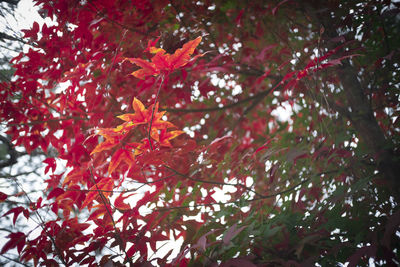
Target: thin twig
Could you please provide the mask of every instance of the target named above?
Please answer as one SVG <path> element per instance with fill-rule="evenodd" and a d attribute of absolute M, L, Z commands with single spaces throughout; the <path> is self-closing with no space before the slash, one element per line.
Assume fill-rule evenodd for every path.
<path fill-rule="evenodd" d="M 110 84 L 110 74 L 113 67 L 115 63 L 116 58 L 119 50 L 126 35 L 127 31 L 126 29 L 122 34 L 122 36 L 119 42 L 117 47 L 114 52 L 113 58 L 109 67 L 108 68 L 106 76 L 104 90 L 105 88 L 105 94 L 109 97 L 112 102 L 117 102 L 116 98 L 111 94 L 108 90 L 111 85 Z M 91 110 L 95 104 L 94 100 L 91 105 Z"/>
<path fill-rule="evenodd" d="M 0 175 L 0 178 L 15 178 L 19 176 L 26 175 L 28 175 L 33 173 L 37 174 L 36 173 L 35 171 L 30 171 L 28 172 L 22 172 L 14 175 L 8 174 L 10 175 Z"/>
<path fill-rule="evenodd" d="M 5 254 L 0 254 L 0 256 L 1 256 L 10 261 L 12 261 L 21 265 L 25 266 L 30 267 L 30 266 L 22 262 L 16 260 L 4 255 Z"/>
<path fill-rule="evenodd" d="M 110 74 L 113 67 L 115 63 L 116 58 L 119 50 L 121 46 L 127 32 L 127 30 L 125 30 L 122 35 L 121 40 L 120 40 L 116 49 L 114 53 L 113 59 L 110 66 L 109 67 L 106 76 L 106 84 L 109 85 Z"/>

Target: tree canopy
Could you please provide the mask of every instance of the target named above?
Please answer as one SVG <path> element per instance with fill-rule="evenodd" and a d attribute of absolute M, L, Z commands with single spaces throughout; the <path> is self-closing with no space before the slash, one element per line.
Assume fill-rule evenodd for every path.
<path fill-rule="evenodd" d="M 14 77 L 1 85 L 0 96 L 2 125 L 10 159 L 1 163 L 2 178 L 17 189 L 14 193 L 2 187 L 0 197 L 4 209 L 2 223 L 10 218 L 17 227 L 8 229 L 7 241 L 1 250 L 2 256 L 22 264 L 46 266 L 70 265 L 109 266 L 326 266 L 367 266 L 371 261 L 377 266 L 394 266 L 399 263 L 400 233 L 399 120 L 400 5 L 397 1 L 377 0 L 292 1 L 288 0 L 248 1 L 118 0 L 37 0 L 41 13 L 55 21 L 52 25 L 35 23 L 23 33 L 31 48 L 13 59 Z M 35 195 L 10 171 L 18 160 L 17 149 L 31 155 L 40 152 L 43 171 L 38 177 L 41 188 Z M 33 229 L 25 230 L 24 225 L 36 225 Z"/>

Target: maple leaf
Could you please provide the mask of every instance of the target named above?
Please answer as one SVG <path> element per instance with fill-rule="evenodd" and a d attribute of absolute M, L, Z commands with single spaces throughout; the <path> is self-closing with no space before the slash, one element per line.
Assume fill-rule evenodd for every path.
<path fill-rule="evenodd" d="M 112 179 L 110 178 L 103 178 L 101 181 L 89 188 L 89 191 L 81 207 L 81 209 L 82 209 L 87 206 L 100 194 L 99 189 L 103 195 L 107 198 L 111 193 L 112 188 L 113 190 L 114 183 Z"/>
<path fill-rule="evenodd" d="M 15 225 L 17 218 L 22 212 L 26 219 L 29 219 L 29 211 L 26 209 L 22 207 L 15 207 L 10 210 L 3 215 L 1 216 L 3 217 L 12 213 L 14 214 L 13 217 L 13 224 Z"/>
<path fill-rule="evenodd" d="M 18 254 L 19 252 L 20 254 L 25 244 L 26 235 L 24 233 L 20 232 L 15 232 L 17 233 L 11 233 L 7 236 L 9 239 L 0 252 L 0 254 L 4 254 L 5 253 L 9 250 L 14 248 L 17 247 Z"/>
<path fill-rule="evenodd" d="M 132 104 L 133 110 L 134 108 L 135 113 L 130 113 L 121 115 L 117 117 L 127 122 L 121 125 L 116 128 L 120 131 L 128 126 L 133 126 L 141 124 L 150 123 L 152 120 L 152 128 L 156 128 L 161 129 L 165 128 L 176 127 L 172 123 L 162 120 L 162 118 L 166 111 L 158 112 L 158 103 L 155 104 L 153 118 L 151 118 L 152 116 L 153 105 L 146 109 L 141 101 L 134 97 Z"/>
<path fill-rule="evenodd" d="M 164 111 L 158 112 L 159 105 L 156 103 L 154 108 L 154 112 L 151 127 L 152 125 L 152 128 L 160 129 L 175 128 L 176 128 L 176 126 L 170 122 L 162 120 L 162 118 L 166 111 Z M 148 122 L 152 121 L 151 120 L 151 116 L 153 108 L 153 104 L 149 109 L 149 113 Z"/>
<path fill-rule="evenodd" d="M 201 41 L 203 37 L 199 37 L 194 40 L 190 41 L 185 44 L 184 44 L 182 48 L 177 50 L 174 54 L 170 56 L 168 61 L 170 65 L 170 69 L 172 70 L 176 69 L 185 65 L 191 60 L 190 57 L 194 52 L 194 51 Z"/>
<path fill-rule="evenodd" d="M 55 171 L 57 164 L 56 166 L 56 162 L 54 158 L 48 158 L 46 159 L 42 162 L 47 164 L 47 165 L 44 172 L 46 175 L 50 169 L 51 169 L 54 174 L 54 170 Z"/>
<path fill-rule="evenodd" d="M 106 140 L 95 147 L 91 153 L 91 155 L 95 153 L 100 152 L 104 150 L 109 150 L 118 145 L 120 141 L 126 135 L 121 131 L 116 131 L 115 128 L 100 128 L 97 133 L 98 135 L 102 135 Z"/>
<path fill-rule="evenodd" d="M 62 188 L 57 188 L 59 187 L 55 188 L 48 194 L 47 199 L 50 199 L 54 197 L 57 198 L 57 197 L 65 192 Z"/>
<path fill-rule="evenodd" d="M 132 105 L 133 109 L 136 113 L 131 113 L 125 114 L 118 116 L 117 117 L 127 122 L 129 122 L 133 125 L 137 125 L 147 123 L 148 113 L 148 112 L 142 102 L 135 97 L 133 100 Z"/>
<path fill-rule="evenodd" d="M 167 132 L 166 128 L 159 131 L 155 129 L 152 129 L 151 133 L 151 137 L 161 144 L 161 146 L 170 147 L 172 147 L 171 143 L 169 141 L 185 132 L 183 131 L 178 130 Z"/>
<path fill-rule="evenodd" d="M 94 220 L 100 217 L 101 216 L 105 216 L 103 215 L 107 214 L 107 207 L 102 203 L 97 205 L 96 205 L 92 207 L 93 211 L 92 210 L 91 214 L 87 220 L 87 221 Z"/>
<path fill-rule="evenodd" d="M 150 149 L 150 146 L 148 138 L 145 138 L 141 140 L 141 143 L 131 142 L 133 143 L 129 143 L 125 146 L 128 147 L 133 148 L 135 150 L 134 154 L 135 156 L 140 154 L 144 152 L 146 150 Z"/>
<path fill-rule="evenodd" d="M 0 203 L 5 201 L 8 197 L 8 195 L 2 192 L 0 192 Z"/>
<path fill-rule="evenodd" d="M 132 75 L 140 79 L 144 79 L 148 76 L 154 75 L 152 76 L 157 76 L 160 72 L 156 65 L 154 63 L 150 62 L 147 61 L 140 58 L 127 58 L 127 60 L 134 64 L 142 68 L 138 70 L 131 73 L 131 75 Z"/>
<path fill-rule="evenodd" d="M 124 193 L 121 193 L 116 199 L 114 203 L 115 208 L 116 208 L 121 211 L 123 211 L 131 209 L 130 205 L 125 203 L 124 204 L 124 200 L 133 195 L 133 194 L 128 195 L 123 197 Z"/>
<path fill-rule="evenodd" d="M 149 40 L 145 52 L 147 51 L 151 51 L 149 52 L 153 53 L 155 52 L 152 52 L 155 47 L 156 50 L 155 46 L 161 37 L 160 35 L 159 37 L 154 40 Z"/>
<path fill-rule="evenodd" d="M 72 185 L 76 184 L 81 181 L 82 181 L 82 179 L 85 175 L 85 171 L 81 169 L 77 168 L 75 168 L 68 173 L 63 182 L 62 185 L 63 186 L 72 184 Z"/>
<path fill-rule="evenodd" d="M 194 52 L 196 48 L 202 40 L 201 35 L 195 39 L 188 42 L 183 45 L 182 48 L 176 50 L 174 54 L 171 55 L 161 48 L 157 48 L 154 46 L 148 46 L 146 50 L 156 55 L 151 58 L 151 62 L 144 60 L 140 58 L 128 58 L 124 59 L 142 68 L 130 74 L 140 79 L 144 79 L 148 76 L 156 76 L 163 72 L 168 73 L 173 71 L 179 68 L 184 66 L 191 61 L 205 54 L 201 54 L 191 58 L 191 56 Z M 149 45 L 153 45 L 154 43 L 149 43 Z"/>
<path fill-rule="evenodd" d="M 133 166 L 134 162 L 135 154 L 130 151 L 122 148 L 120 149 L 119 149 L 114 153 L 112 157 L 109 165 L 108 172 L 110 174 L 124 161 L 129 167 L 130 168 Z"/>
<path fill-rule="evenodd" d="M 146 124 L 151 124 L 152 129 L 156 131 L 155 134 L 159 130 L 175 127 L 171 122 L 161 120 L 166 111 L 158 112 L 158 103 L 152 106 L 148 109 L 146 109 L 142 102 L 136 98 L 134 98 L 132 104 L 134 112 L 117 116 L 126 122 L 114 128 L 99 128 L 97 134 L 102 135 L 106 140 L 96 146 L 91 153 L 92 154 L 105 150 L 109 150 L 117 146 L 127 135 L 130 130 L 137 125 Z M 135 160 L 135 156 L 142 153 L 144 149 L 146 149 L 149 144 L 145 142 L 143 143 L 133 143 L 125 144 L 114 153 L 109 164 L 108 173 L 111 174 L 123 161 L 131 168 L 134 164 Z M 173 131 L 167 134 L 164 130 L 160 141 L 161 145 L 171 147 L 169 140 L 181 134 L 181 131 Z M 160 140 L 158 134 L 156 140 Z"/>

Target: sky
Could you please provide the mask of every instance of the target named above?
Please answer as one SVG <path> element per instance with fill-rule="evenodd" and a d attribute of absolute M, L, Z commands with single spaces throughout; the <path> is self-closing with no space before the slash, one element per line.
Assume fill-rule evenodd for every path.
<path fill-rule="evenodd" d="M 0 4 L 0 12 L 2 12 L 0 19 L 0 32 L 3 32 L 14 37 L 23 37 L 21 30 L 26 29 L 30 29 L 34 21 L 38 22 L 41 27 L 43 23 L 52 24 L 52 21 L 48 18 L 44 19 L 40 16 L 38 12 L 39 8 L 34 5 L 33 1 L 29 0 L 20 0 L 14 14 L 5 14 L 4 10 L 1 8 L 5 3 Z M 4 46 L 0 48 L 1 53 L 6 54 L 10 54 L 11 56 L 15 56 L 19 53 L 9 50 Z M 23 48 L 25 52 L 30 46 L 26 45 Z"/>

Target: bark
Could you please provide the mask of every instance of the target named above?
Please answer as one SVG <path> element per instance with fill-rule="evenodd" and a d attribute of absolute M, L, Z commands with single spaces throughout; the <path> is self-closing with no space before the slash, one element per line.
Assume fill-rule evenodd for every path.
<path fill-rule="evenodd" d="M 394 150 L 395 145 L 392 142 L 385 134 L 375 118 L 373 110 L 365 89 L 361 84 L 359 78 L 360 74 L 348 59 L 342 60 L 342 64 L 335 68 L 336 74 L 340 81 L 346 96 L 346 110 L 335 110 L 341 114 L 349 118 L 356 131 L 358 138 L 367 146 L 370 156 L 374 159 L 380 174 L 385 178 L 396 198 L 400 200 L 400 161 Z M 329 51 L 337 46 L 329 41 L 340 36 L 337 31 L 340 22 L 329 14 L 326 14 L 322 6 L 317 6 L 321 3 L 317 2 L 314 6 L 305 4 L 302 9 L 313 20 L 315 25 L 324 26 L 324 36 L 328 41 L 324 42 Z M 340 53 L 335 56 L 341 57 Z"/>
<path fill-rule="evenodd" d="M 378 124 L 369 101 L 358 79 L 358 72 L 352 67 L 348 61 L 342 61 L 343 65 L 337 68 L 337 73 L 342 85 L 347 98 L 348 104 L 351 109 L 350 115 L 351 117 L 352 123 L 360 138 L 367 146 L 371 150 L 372 156 L 376 161 L 379 170 L 391 183 L 397 187 L 400 187 L 399 172 L 400 174 L 399 163 L 393 150 L 394 145 L 385 135 L 382 129 Z"/>

